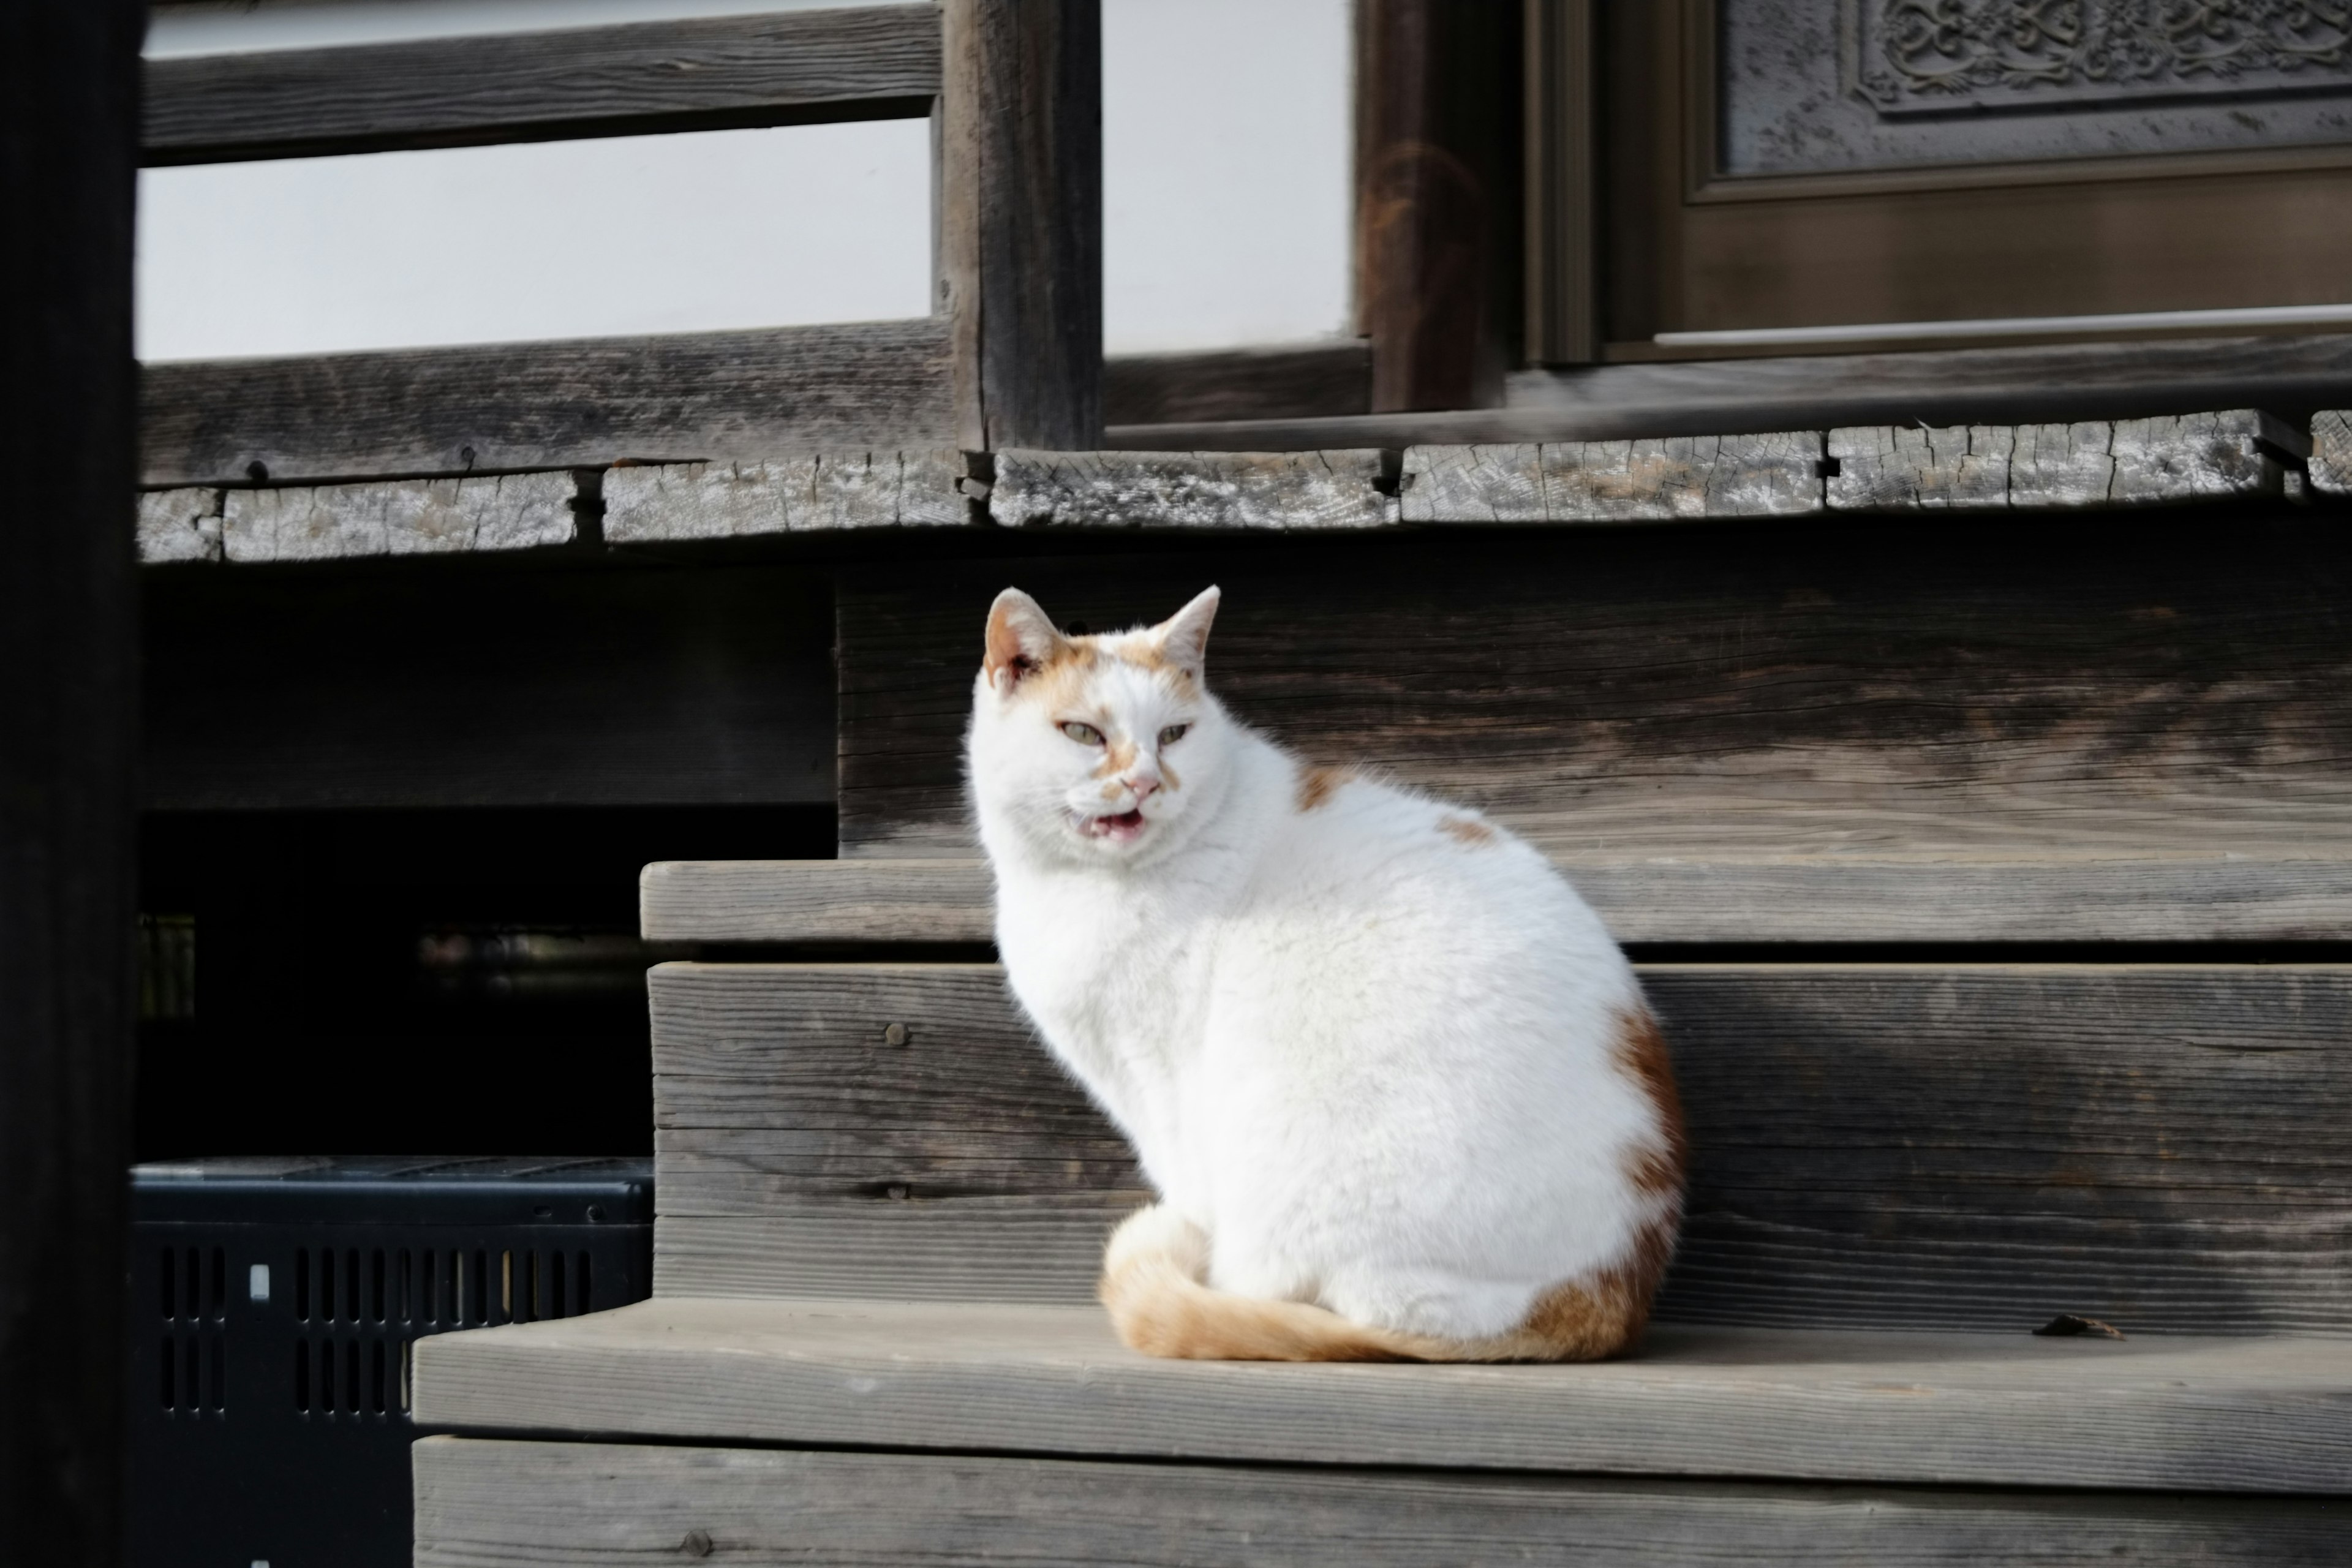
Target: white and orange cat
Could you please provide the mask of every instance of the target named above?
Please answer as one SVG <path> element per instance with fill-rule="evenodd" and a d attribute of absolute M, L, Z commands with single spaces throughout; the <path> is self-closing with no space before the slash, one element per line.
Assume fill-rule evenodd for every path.
<path fill-rule="evenodd" d="M 969 739 L 970 782 L 996 885 L 998 944 L 1014 992 L 1050 1047 L 1131 1141 L 1160 1201 L 1124 1222 L 1109 1242 L 1100 1295 L 1127 1344 L 1159 1355 L 1243 1359 L 1580 1360 L 1617 1354 L 1637 1342 L 1680 1223 L 1684 1159 L 1678 1104 L 1664 1047 L 1631 968 L 1594 913 L 1537 851 L 1478 815 L 1346 770 L 1313 767 L 1231 718 L 1206 686 L 1203 652 L 1220 594 L 1211 587 L 1160 626 L 1095 637 L 1065 637 L 1029 596 L 1008 588 L 991 608 Z"/>

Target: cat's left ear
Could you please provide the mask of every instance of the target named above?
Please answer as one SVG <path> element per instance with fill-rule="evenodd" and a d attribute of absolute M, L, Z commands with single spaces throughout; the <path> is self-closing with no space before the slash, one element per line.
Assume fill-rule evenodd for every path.
<path fill-rule="evenodd" d="M 1202 592 L 1174 616 L 1155 629 L 1157 648 L 1163 660 L 1198 674 L 1204 662 L 1205 642 L 1221 599 L 1221 590 L 1213 585 Z"/>
<path fill-rule="evenodd" d="M 988 617 L 983 668 L 990 682 L 1007 692 L 1035 670 L 1056 659 L 1068 646 L 1041 605 L 1020 589 L 1008 587 L 993 602 Z"/>

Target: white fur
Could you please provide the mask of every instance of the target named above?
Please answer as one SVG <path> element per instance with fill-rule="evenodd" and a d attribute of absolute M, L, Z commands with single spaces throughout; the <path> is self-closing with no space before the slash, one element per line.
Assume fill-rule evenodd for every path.
<path fill-rule="evenodd" d="M 1475 815 L 1374 780 L 1344 781 L 1317 810 L 1300 811 L 1298 760 L 1228 716 L 1197 677 L 1214 589 L 1160 627 L 1097 639 L 1098 672 L 1076 701 L 1050 712 L 1037 685 L 983 670 L 969 733 L 970 782 L 997 887 L 997 940 L 1015 994 L 1051 1047 L 1130 1139 L 1163 1202 L 1210 1237 L 1207 1284 L 1242 1295 L 1317 1303 L 1354 1321 L 1400 1331 L 1467 1340 L 1510 1331 L 1544 1290 L 1622 1263 L 1663 1202 L 1633 1187 L 1627 1156 L 1661 1142 L 1659 1111 L 1612 1056 L 1624 1018 L 1643 1005 L 1634 975 L 1596 915 L 1536 851 L 1503 830 L 1467 845 L 1439 825 Z M 1136 745 L 1145 827 L 1129 841 L 1113 842 L 1083 832 L 1084 817 L 1135 808 L 1134 791 L 1095 776 L 1105 754 L 1058 728 L 1070 719 Z M 1178 674 L 1111 656 L 1151 649 L 1195 671 L 1192 695 Z M 1164 749 L 1156 738 L 1175 722 L 1192 728 Z"/>

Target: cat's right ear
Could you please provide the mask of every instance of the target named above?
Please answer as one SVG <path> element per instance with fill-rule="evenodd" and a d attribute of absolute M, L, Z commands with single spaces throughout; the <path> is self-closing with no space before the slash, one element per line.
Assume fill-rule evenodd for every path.
<path fill-rule="evenodd" d="M 1007 588 L 997 596 L 988 616 L 983 671 L 991 685 L 1002 693 L 1008 693 L 1024 678 L 1052 662 L 1066 643 L 1039 604 L 1017 588 Z"/>

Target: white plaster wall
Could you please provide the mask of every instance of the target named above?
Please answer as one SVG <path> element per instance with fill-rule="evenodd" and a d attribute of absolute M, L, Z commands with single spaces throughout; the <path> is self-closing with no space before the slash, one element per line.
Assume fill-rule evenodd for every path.
<path fill-rule="evenodd" d="M 146 171 L 141 178 L 137 341 L 143 359 L 170 360 L 875 319 L 923 314 L 929 300 L 928 134 L 921 121 L 882 121 Z M 1297 340 L 1343 331 L 1348 312 L 1349 0 L 1105 0 L 1106 311 L 1108 351 L 1174 350 Z M 343 0 L 166 13 L 150 29 L 152 56 L 569 26 L 633 17 L 798 8 L 793 0 Z"/>

